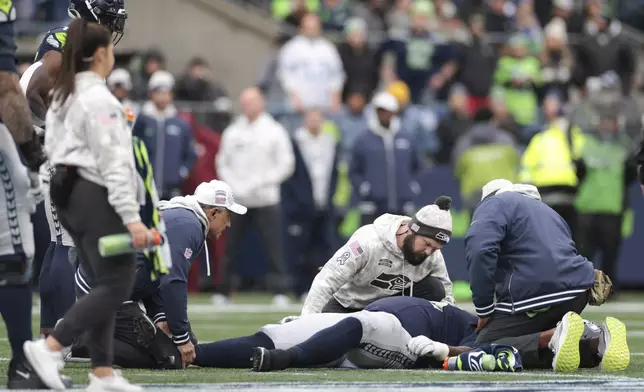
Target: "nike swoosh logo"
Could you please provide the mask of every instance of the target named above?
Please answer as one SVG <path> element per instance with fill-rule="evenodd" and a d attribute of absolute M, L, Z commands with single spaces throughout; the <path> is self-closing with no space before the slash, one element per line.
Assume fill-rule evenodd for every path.
<path fill-rule="evenodd" d="M 18 370 L 16 370 L 16 373 L 21 376 L 25 379 L 30 379 L 30 374 L 28 373 L 23 372 Z"/>

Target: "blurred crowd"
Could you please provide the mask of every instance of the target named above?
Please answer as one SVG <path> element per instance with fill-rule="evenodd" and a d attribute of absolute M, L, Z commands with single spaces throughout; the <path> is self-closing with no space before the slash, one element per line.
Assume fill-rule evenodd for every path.
<path fill-rule="evenodd" d="M 637 58 L 639 49 L 625 37 L 618 15 L 626 7 L 642 15 L 643 1 L 613 2 L 598 0 L 365 0 L 245 0 L 268 8 L 283 27 L 283 33 L 274 39 L 273 53 L 258 70 L 258 77 L 240 97 L 230 97 L 220 83 L 226 75 L 214 75 L 206 61 L 195 57 L 177 78 L 165 70 L 164 54 L 152 50 L 127 69 L 116 69 L 107 81 L 118 98 L 138 115 L 133 133 L 146 142 L 162 199 L 190 192 L 202 181 L 219 178 L 229 183 L 239 201 L 250 208 L 247 216 L 234 216 L 231 229 L 210 251 L 218 261 L 216 281 L 201 275 L 201 289 L 217 288 L 217 301 L 225 303 L 231 291 L 245 286 L 236 276 L 235 262 L 243 251 L 247 228 L 253 228 L 267 256 L 269 274 L 256 286 L 273 291 L 276 301 L 283 302 L 288 291 L 303 296 L 317 270 L 359 225 L 369 223 L 381 213 L 411 214 L 430 200 L 418 201 L 427 185 L 418 178 L 431 165 L 450 165 L 459 182 L 464 209 L 473 210 L 480 198 L 481 186 L 495 177 L 537 184 L 545 202 L 557 210 L 568 223 L 584 254 L 591 258 L 599 251 L 605 272 L 612 277 L 618 254 L 623 214 L 627 206 L 626 190 L 636 177 L 633 161 L 641 127 Z M 240 116 L 233 115 L 233 100 L 239 99 Z"/>

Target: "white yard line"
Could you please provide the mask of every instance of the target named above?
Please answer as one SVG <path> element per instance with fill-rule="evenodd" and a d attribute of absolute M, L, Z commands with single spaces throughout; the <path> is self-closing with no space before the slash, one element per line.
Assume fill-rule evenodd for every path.
<path fill-rule="evenodd" d="M 234 304 L 223 306 L 216 306 L 212 304 L 193 304 L 189 306 L 189 312 L 200 314 L 235 313 L 283 313 L 300 314 L 302 305 L 298 303 L 294 303 L 286 306 L 277 306 L 269 304 Z M 624 302 L 610 302 L 599 307 L 593 306 L 587 306 L 583 313 L 586 314 L 630 314 L 634 313 L 641 314 L 644 309 L 644 303 Z M 470 303 L 457 303 L 458 306 L 467 311 L 473 312 L 475 307 Z"/>

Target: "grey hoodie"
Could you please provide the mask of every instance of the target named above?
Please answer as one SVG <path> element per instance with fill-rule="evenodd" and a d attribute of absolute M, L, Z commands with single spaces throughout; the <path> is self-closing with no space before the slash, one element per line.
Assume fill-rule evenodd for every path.
<path fill-rule="evenodd" d="M 384 297 L 402 294 L 403 289 L 409 287 L 413 295 L 413 282 L 417 282 L 428 276 L 434 276 L 443 282 L 446 295 L 445 302 L 454 303 L 451 283 L 441 251 L 436 251 L 417 267 L 405 262 L 402 251 L 397 245 L 396 234 L 401 224 L 410 221 L 410 217 L 388 214 L 384 214 L 377 218 L 373 224 L 363 226 L 357 230 L 345 245 L 336 252 L 314 279 L 303 307 L 302 315 L 320 312 L 333 296 L 342 306 L 354 309 L 362 309 L 371 302 Z"/>
<path fill-rule="evenodd" d="M 159 210 L 162 211 L 177 208 L 183 208 L 192 211 L 196 216 L 203 227 L 205 239 L 208 235 L 209 229 L 209 225 L 207 217 L 194 196 L 189 195 L 187 196 L 181 196 L 175 197 L 168 201 L 159 201 L 158 206 Z M 206 244 L 205 249 L 206 257 L 207 275 L 210 276 L 210 264 L 208 248 Z"/>

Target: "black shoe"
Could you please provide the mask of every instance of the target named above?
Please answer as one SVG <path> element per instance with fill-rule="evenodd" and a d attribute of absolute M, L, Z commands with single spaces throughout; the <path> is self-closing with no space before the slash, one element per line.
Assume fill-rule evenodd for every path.
<path fill-rule="evenodd" d="M 21 363 L 16 363 L 12 360 L 11 360 L 8 373 L 8 383 L 7 385 L 8 389 L 13 389 L 26 390 L 33 389 L 46 390 L 50 388 L 43 383 L 37 374 L 32 368 L 28 361 Z M 73 383 L 71 377 L 61 375 L 61 379 L 66 388 L 73 388 Z"/>
<path fill-rule="evenodd" d="M 22 363 L 17 363 L 12 360 L 10 361 L 8 373 L 8 383 L 7 385 L 8 389 L 49 389 L 40 379 L 39 377 L 31 367 L 31 365 L 26 361 Z"/>
<path fill-rule="evenodd" d="M 256 372 L 266 372 L 278 370 L 283 370 L 288 368 L 290 364 L 290 354 L 285 350 L 275 349 L 271 350 L 261 347 L 257 347 L 253 349 L 252 364 L 252 370 Z"/>

